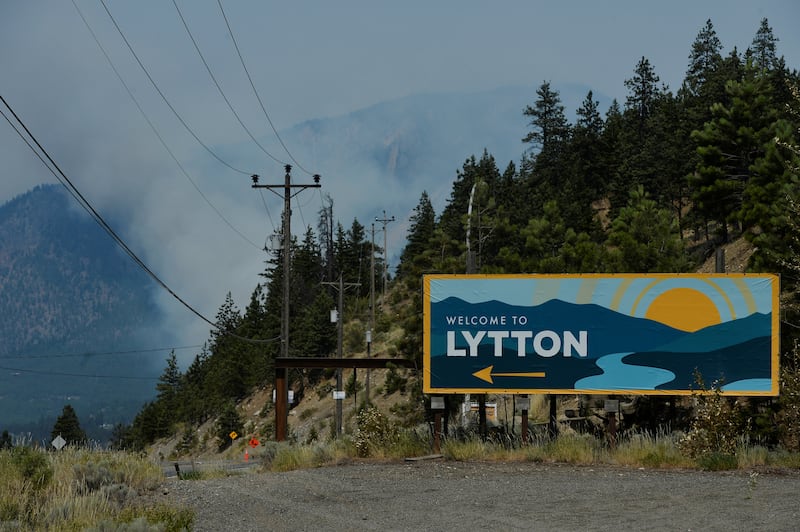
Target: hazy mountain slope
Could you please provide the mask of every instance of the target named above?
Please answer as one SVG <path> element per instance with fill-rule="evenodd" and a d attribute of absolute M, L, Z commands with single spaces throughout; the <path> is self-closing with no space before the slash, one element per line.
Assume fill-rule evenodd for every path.
<path fill-rule="evenodd" d="M 511 161 L 517 165 L 526 147 L 521 140 L 529 131 L 528 120 L 523 114 L 525 107 L 536 103 L 536 87 L 516 86 L 475 93 L 422 94 L 382 103 L 341 116 L 308 121 L 281 132 L 285 141 L 305 167 L 322 173 L 324 186 L 336 191 L 334 202 L 343 210 L 355 212 L 362 222 L 370 217 L 377 205 L 405 218 L 416 205 L 423 191 L 428 191 L 438 214 L 444 206 L 457 172 L 471 155 L 480 158 L 484 150 L 493 155 L 501 172 Z M 582 85 L 563 85 L 553 87 L 560 92 L 566 115 L 572 119 L 589 89 Z M 602 111 L 608 108 L 609 98 L 595 94 Z"/>
<path fill-rule="evenodd" d="M 52 185 L 38 187 L 0 207 L 0 382 L 0 427 L 57 416 L 66 402 L 71 402 L 80 416 L 96 416 L 102 409 L 110 414 L 110 423 L 134 413 L 145 399 L 153 395 L 155 380 L 139 378 L 158 376 L 158 365 L 153 365 L 153 354 L 108 355 L 104 353 L 152 346 L 158 335 L 144 342 L 157 318 L 156 308 L 151 298 L 152 283 L 118 248 L 93 220 L 79 209 L 61 186 Z M 158 353 L 158 364 L 163 365 L 166 354 Z"/>

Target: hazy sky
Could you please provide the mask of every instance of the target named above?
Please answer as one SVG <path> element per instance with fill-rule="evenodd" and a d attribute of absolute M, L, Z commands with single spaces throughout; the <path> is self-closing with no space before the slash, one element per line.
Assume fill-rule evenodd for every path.
<path fill-rule="evenodd" d="M 796 0 L 746 1 L 595 2 L 485 1 L 318 1 L 276 2 L 224 0 L 223 5 L 246 63 L 275 127 L 280 131 L 308 119 L 337 116 L 387 100 L 425 92 L 473 92 L 511 85 L 531 85 L 531 104 L 542 81 L 583 84 L 600 93 L 625 101 L 625 82 L 642 56 L 647 57 L 663 83 L 676 90 L 685 74 L 691 43 L 709 17 L 727 54 L 735 45 L 741 52 L 749 46 L 762 18 L 767 17 L 790 68 L 800 67 L 800 4 Z M 261 196 L 250 189 L 248 177 L 216 164 L 171 114 L 129 52 L 99 0 L 74 0 L 159 133 L 198 187 L 219 212 L 251 242 L 246 242 L 221 221 L 164 149 L 109 66 L 71 0 L 0 0 L 0 91 L 67 174 L 103 215 L 131 222 L 123 232 L 131 245 L 172 288 L 206 315 L 213 318 L 229 289 L 242 309 L 264 266 L 265 254 L 258 249 L 280 219 L 281 200 L 265 193 L 270 215 L 266 215 Z M 112 15 L 165 96 L 203 142 L 213 147 L 250 142 L 213 85 L 171 0 L 105 1 Z M 251 91 L 216 0 L 176 0 L 210 67 L 244 122 L 259 139 L 269 137 L 272 132 Z M 54 179 L 2 119 L 0 123 L 0 202 Z M 164 308 L 189 344 L 207 339 L 208 327 L 162 293 Z M 280 181 L 284 170 L 253 145 L 251 159 L 240 161 L 245 168 Z M 321 203 L 317 191 L 298 194 L 299 207 L 311 224 Z M 372 210 L 336 213 L 346 227 L 355 216 L 365 223 L 381 212 L 373 198 L 364 198 Z M 390 253 L 400 251 L 405 233 L 398 229 L 390 234 Z M 324 190 L 336 200 L 336 178 Z M 409 212 L 396 212 L 398 220 L 406 220 Z M 412 190 L 413 206 L 422 190 Z M 307 168 L 325 176 L 325 168 Z M 296 171 L 301 182 L 309 178 Z"/>

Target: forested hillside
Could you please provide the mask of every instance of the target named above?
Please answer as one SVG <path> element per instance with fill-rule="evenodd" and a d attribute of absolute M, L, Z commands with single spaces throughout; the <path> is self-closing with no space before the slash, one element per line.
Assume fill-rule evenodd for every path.
<path fill-rule="evenodd" d="M 66 190 L 58 185 L 40 186 L 0 207 L 0 320 L 0 423 L 6 428 L 30 426 L 41 421 L 54 419 L 67 401 L 71 401 L 79 412 L 84 412 L 86 426 L 117 422 L 130 417 L 147 397 L 152 396 L 152 381 L 96 377 L 141 375 L 151 361 L 142 362 L 143 353 L 111 356 L 109 352 L 131 351 L 142 347 L 158 317 L 147 277 L 117 249 L 115 245 L 95 223 L 72 205 Z M 151 366 L 153 374 L 158 372 L 158 366 Z"/>
<path fill-rule="evenodd" d="M 790 351 L 797 333 L 797 228 L 798 160 L 797 141 L 800 103 L 792 93 L 800 78 L 778 51 L 778 39 L 763 19 L 748 50 L 724 50 L 709 20 L 691 44 L 685 80 L 677 89 L 664 86 L 649 59 L 641 57 L 624 83 L 628 90 L 626 99 L 602 110 L 590 90 L 570 124 L 558 92 L 545 80 L 526 108 L 520 110 L 530 126 L 521 136 L 521 161 L 500 166 L 490 152 L 468 157 L 455 177 L 447 206 L 437 215 L 425 190 L 412 216 L 407 241 L 388 299 L 381 305 L 376 332 L 387 331 L 388 323 L 401 324 L 404 332 L 391 351 L 410 359 L 421 361 L 422 330 L 420 280 L 424 273 L 541 273 L 692 272 L 721 245 L 742 237 L 755 246 L 748 269 L 782 273 L 784 350 Z M 217 416 L 220 435 L 243 426 L 235 404 L 261 385 L 271 385 L 272 361 L 280 350 L 282 251 L 278 251 L 267 267 L 264 286 L 258 286 L 243 313 L 228 298 L 217 317 L 221 326 L 184 374 L 171 358 L 158 386 L 158 398 L 142 410 L 131 427 L 119 427 L 118 444 L 136 447 Z M 364 319 L 368 312 L 370 237 L 357 219 L 347 228 L 333 223 L 333 207 L 321 211 L 318 229 L 293 240 L 291 282 L 291 356 L 328 356 L 336 351 L 336 331 L 327 318 L 337 294 L 321 282 L 361 283 L 345 295 L 345 319 Z M 406 421 L 418 421 L 423 416 L 420 383 L 411 381 Z M 322 375 L 297 373 L 292 385 L 299 396 Z M 390 306 L 390 302 L 411 301 L 404 306 Z"/>

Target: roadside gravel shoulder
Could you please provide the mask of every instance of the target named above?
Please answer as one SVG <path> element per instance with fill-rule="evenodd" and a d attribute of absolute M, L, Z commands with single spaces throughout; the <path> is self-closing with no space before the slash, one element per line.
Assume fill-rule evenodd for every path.
<path fill-rule="evenodd" d="M 800 475 L 797 471 L 707 472 L 680 470 L 654 470 L 516 462 L 457 462 L 439 460 L 414 462 L 361 463 L 286 472 L 246 473 L 224 478 L 196 481 L 167 479 L 158 491 L 148 496 L 147 503 L 160 502 L 194 508 L 196 531 L 314 530 L 460 530 L 469 529 L 532 530 L 796 530 L 800 517 L 797 494 L 800 490 Z"/>

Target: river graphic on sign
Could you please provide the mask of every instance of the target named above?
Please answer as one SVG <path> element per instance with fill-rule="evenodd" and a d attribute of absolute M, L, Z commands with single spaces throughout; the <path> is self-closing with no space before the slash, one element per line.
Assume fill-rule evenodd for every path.
<path fill-rule="evenodd" d="M 778 278 L 770 275 L 649 275 L 523 276 L 425 276 L 424 324 L 425 328 L 424 389 L 428 393 L 463 393 L 493 391 L 521 393 L 607 393 L 688 394 L 695 387 L 695 370 L 708 382 L 721 381 L 723 392 L 739 395 L 777 395 L 778 324 L 777 311 Z"/>

